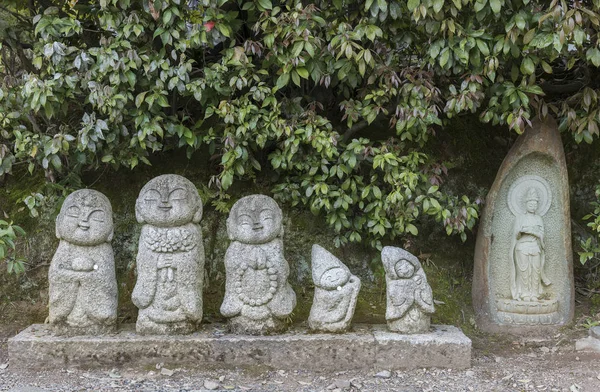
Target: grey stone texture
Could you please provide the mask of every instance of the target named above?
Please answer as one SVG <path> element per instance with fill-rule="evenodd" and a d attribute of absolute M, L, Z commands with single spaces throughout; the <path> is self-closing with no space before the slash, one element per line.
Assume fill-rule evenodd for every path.
<path fill-rule="evenodd" d="M 600 353 L 600 326 L 596 326 L 589 329 L 589 336 L 585 338 L 577 339 L 575 347 L 577 351 L 584 351 L 595 352 Z"/>
<path fill-rule="evenodd" d="M 276 202 L 270 197 L 263 195 L 251 195 L 238 200 L 233 206 L 227 220 L 227 229 L 230 241 L 225 257 L 226 283 L 224 299 L 220 309 L 222 315 L 228 318 L 230 329 L 233 333 L 258 335 L 282 332 L 287 328 L 286 320 L 296 306 L 296 295 L 287 280 L 289 275 L 289 266 L 284 257 L 282 237 L 283 237 L 282 213 Z"/>
<path fill-rule="evenodd" d="M 117 286 L 113 250 L 110 243 L 113 236 L 113 221 L 111 203 L 102 193 L 88 189 L 74 191 L 66 198 L 56 219 L 56 236 L 60 241 L 51 263 L 48 276 L 49 284 L 49 321 L 57 334 L 78 335 L 84 334 L 95 335 L 111 332 L 115 329 L 117 314 Z"/>
<path fill-rule="evenodd" d="M 354 332 L 343 334 L 314 334 L 303 328 L 294 329 L 283 335 L 265 336 L 235 335 L 225 334 L 225 324 L 204 324 L 194 334 L 175 336 L 153 336 L 136 334 L 133 325 L 123 325 L 118 333 L 101 337 L 86 336 L 74 337 L 55 336 L 47 325 L 33 325 L 7 341 L 11 368 L 16 369 L 112 368 L 120 366 L 142 369 L 161 363 L 168 368 L 198 368 L 207 369 L 240 368 L 254 369 L 258 366 L 281 370 L 340 371 L 358 369 L 378 371 L 430 367 L 464 369 L 470 367 L 471 351 L 471 342 L 458 328 L 451 326 L 432 326 L 432 332 L 425 334 L 403 335 L 386 331 L 385 325 L 373 326 L 355 325 Z"/>
<path fill-rule="evenodd" d="M 477 237 L 472 295 L 479 328 L 489 332 L 505 332 L 518 334 L 543 335 L 571 321 L 574 309 L 574 290 L 571 239 L 568 176 L 561 138 L 554 119 L 549 118 L 543 122 L 536 120 L 516 141 L 504 160 L 486 199 Z"/>
<path fill-rule="evenodd" d="M 136 327 L 138 334 L 184 334 L 193 332 L 202 319 L 203 311 L 202 293 L 204 274 L 204 252 L 201 230 L 199 224 L 202 217 L 202 203 L 196 188 L 191 182 L 182 176 L 170 174 L 156 177 L 147 183 L 142 189 L 136 202 L 136 217 L 139 223 L 143 224 L 139 241 L 137 259 L 137 280 L 132 295 L 132 301 L 139 309 Z"/>
<path fill-rule="evenodd" d="M 313 302 L 308 320 L 309 328 L 313 330 L 333 333 L 346 331 L 350 326 L 355 309 L 358 295 L 361 285 L 360 279 L 354 275 L 350 271 L 339 259 L 322 247 L 316 244 L 312 247 L 312 275 L 315 288 Z"/>
<path fill-rule="evenodd" d="M 428 332 L 430 327 L 430 314 L 434 313 L 433 294 L 418 258 L 402 248 L 387 246 L 382 249 L 381 255 L 386 275 L 387 296 L 386 317 L 389 330 L 408 334 Z"/>

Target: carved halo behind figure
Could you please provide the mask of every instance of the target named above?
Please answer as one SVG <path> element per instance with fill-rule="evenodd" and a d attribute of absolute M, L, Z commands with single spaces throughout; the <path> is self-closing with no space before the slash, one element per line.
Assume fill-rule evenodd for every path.
<path fill-rule="evenodd" d="M 552 193 L 549 183 L 542 177 L 535 175 L 525 175 L 515 180 L 508 190 L 508 206 L 512 214 L 516 216 L 526 214 L 525 205 L 526 205 L 525 200 L 526 194 L 530 188 L 536 189 L 539 198 L 538 207 L 535 213 L 540 216 L 544 216 L 548 211 L 552 202 Z"/>

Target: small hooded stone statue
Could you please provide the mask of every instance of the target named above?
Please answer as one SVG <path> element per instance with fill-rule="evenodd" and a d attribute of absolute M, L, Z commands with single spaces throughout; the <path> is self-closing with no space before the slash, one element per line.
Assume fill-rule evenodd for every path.
<path fill-rule="evenodd" d="M 196 188 L 191 182 L 182 176 L 170 174 L 156 177 L 147 183 L 142 189 L 136 203 L 136 219 L 143 224 L 140 236 L 137 258 L 137 281 L 132 294 L 132 301 L 139 309 L 136 327 L 137 332 L 143 334 L 184 334 L 193 332 L 202 319 L 203 311 L 202 295 L 205 259 L 201 229 L 199 225 L 202 215 L 202 203 Z"/>
<path fill-rule="evenodd" d="M 388 328 L 392 331 L 410 334 L 428 332 L 430 325 L 430 314 L 434 313 L 434 308 L 432 292 L 418 258 L 401 248 L 387 246 L 382 249 L 382 261 L 386 272 L 387 298 L 386 318 L 388 322 Z"/>
<path fill-rule="evenodd" d="M 349 328 L 355 309 L 358 295 L 361 285 L 360 279 L 352 274 L 348 268 L 338 259 L 329 252 L 320 246 L 315 244 L 312 249 L 312 275 L 315 288 L 314 297 L 308 321 L 309 327 L 314 330 L 326 332 L 344 332 Z"/>
<path fill-rule="evenodd" d="M 276 202 L 270 197 L 263 195 L 251 195 L 238 200 L 231 209 L 227 222 L 228 235 L 231 241 L 225 256 L 226 283 L 224 300 L 220 309 L 223 316 L 229 318 L 229 325 L 232 332 L 243 334 L 266 334 L 283 331 L 286 327 L 285 321 L 296 306 L 296 295 L 287 281 L 290 267 L 284 257 L 282 238 L 283 234 L 282 213 Z"/>
<path fill-rule="evenodd" d="M 112 332 L 116 328 L 117 308 L 117 284 L 115 275 L 114 256 L 110 242 L 113 236 L 113 226 L 112 209 L 109 201 L 102 193 L 88 189 L 74 191 L 66 198 L 56 219 L 56 235 L 60 242 L 49 269 L 49 321 L 53 326 L 56 333 L 68 335 L 97 335 Z"/>

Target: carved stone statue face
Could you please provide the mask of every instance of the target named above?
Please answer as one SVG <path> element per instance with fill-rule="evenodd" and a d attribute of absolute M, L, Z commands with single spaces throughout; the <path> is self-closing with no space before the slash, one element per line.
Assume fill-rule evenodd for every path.
<path fill-rule="evenodd" d="M 263 244 L 272 241 L 283 233 L 282 222 L 282 213 L 276 202 L 270 197 L 263 195 L 251 195 L 238 200 L 231 209 L 227 222 L 227 226 L 230 239 L 244 243 L 251 244 Z"/>
<path fill-rule="evenodd" d="M 322 288 L 327 289 L 333 289 L 339 286 L 342 286 L 348 282 L 350 275 L 347 270 L 337 267 L 328 270 L 322 274 L 319 284 Z"/>
<path fill-rule="evenodd" d="M 526 203 L 526 209 L 528 213 L 532 213 L 532 214 L 536 212 L 538 207 L 538 201 L 536 200 L 528 200 Z"/>
<path fill-rule="evenodd" d="M 402 259 L 397 262 L 394 267 L 395 269 L 396 275 L 400 278 L 409 278 L 414 274 L 415 268 L 408 260 L 404 259 Z"/>
<path fill-rule="evenodd" d="M 95 246 L 112 240 L 113 232 L 113 226 L 112 209 L 109 201 L 102 193 L 92 190 L 84 189 L 73 192 L 65 199 L 60 212 L 56 220 L 56 234 L 58 238 L 77 245 L 88 246 Z"/>
<path fill-rule="evenodd" d="M 202 204 L 196 188 L 191 182 L 182 176 L 170 174 L 158 176 L 147 183 L 142 189 L 136 203 L 136 217 L 139 223 L 145 223 L 161 227 L 171 227 L 180 226 L 192 222 L 197 223 L 201 220 L 202 212 Z"/>

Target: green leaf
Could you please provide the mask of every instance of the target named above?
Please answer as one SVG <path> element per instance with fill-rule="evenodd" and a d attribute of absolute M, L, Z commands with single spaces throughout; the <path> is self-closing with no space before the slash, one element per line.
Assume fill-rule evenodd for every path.
<path fill-rule="evenodd" d="M 412 12 L 412 11 L 420 5 L 420 0 L 408 0 L 407 4 L 408 10 Z"/>
<path fill-rule="evenodd" d="M 306 68 L 302 67 L 298 67 L 300 68 L 296 68 L 296 71 L 302 78 L 307 79 L 309 78 L 309 74 Z"/>
<path fill-rule="evenodd" d="M 290 78 L 290 74 L 288 73 L 282 73 L 277 80 L 276 85 L 276 86 L 278 90 L 283 88 L 284 87 L 288 84 Z"/>
<path fill-rule="evenodd" d="M 259 6 L 264 10 L 270 10 L 273 8 L 272 3 L 270 0 L 258 0 Z"/>
<path fill-rule="evenodd" d="M 439 12 L 442 8 L 444 4 L 444 0 L 434 0 L 433 3 L 433 9 L 435 13 Z"/>
<path fill-rule="evenodd" d="M 535 71 L 535 65 L 532 59 L 528 57 L 526 57 L 522 62 L 521 67 L 520 69 L 522 73 L 526 75 L 530 75 L 534 73 Z"/>
<path fill-rule="evenodd" d="M 500 0 L 489 0 L 490 6 L 492 10 L 495 14 L 498 14 L 500 12 L 502 4 L 502 1 Z"/>

